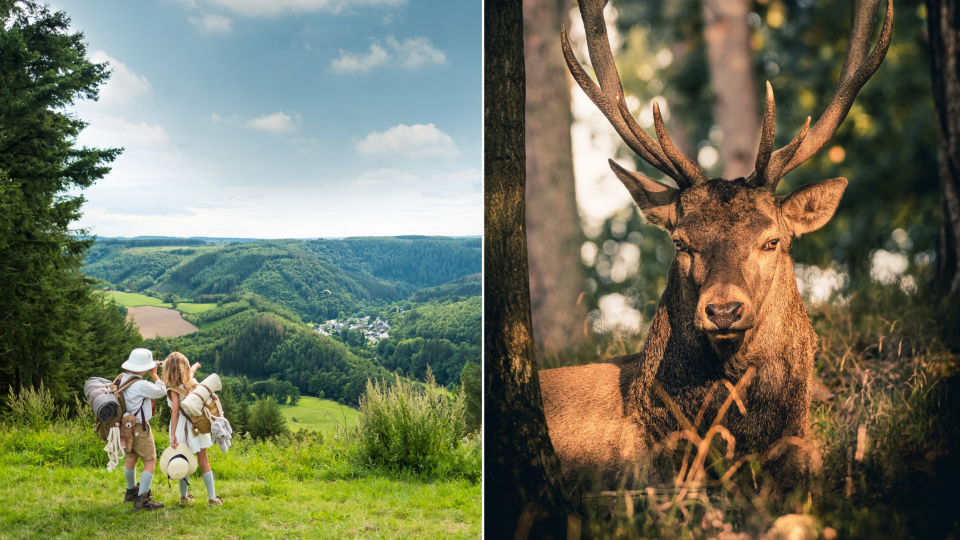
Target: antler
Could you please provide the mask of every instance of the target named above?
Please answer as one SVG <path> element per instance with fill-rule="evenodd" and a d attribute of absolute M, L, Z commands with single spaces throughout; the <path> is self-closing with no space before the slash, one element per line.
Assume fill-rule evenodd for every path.
<path fill-rule="evenodd" d="M 698 166 L 677 150 L 667 134 L 658 106 L 654 102 L 654 117 L 659 145 L 655 144 L 637 123 L 626 108 L 621 82 L 613 59 L 602 11 L 604 0 L 580 1 L 581 15 L 586 33 L 590 58 L 600 86 L 594 83 L 575 57 L 571 49 L 565 28 L 561 31 L 561 43 L 565 60 L 571 73 L 581 88 L 597 106 L 627 145 L 644 160 L 677 182 L 681 190 L 706 181 L 706 177 Z"/>
<path fill-rule="evenodd" d="M 868 53 L 880 0 L 853 0 L 849 41 L 837 89 L 830 103 L 820 118 L 808 132 L 810 121 L 809 117 L 797 137 L 789 144 L 771 154 L 775 129 L 774 124 L 775 108 L 772 87 L 767 82 L 766 104 L 761 139 L 754 173 L 750 177 L 751 182 L 775 192 L 781 178 L 818 152 L 831 138 L 847 115 L 859 91 L 880 66 L 889 47 L 892 33 L 893 9 L 892 0 L 887 0 L 887 7 L 879 38 L 872 52 Z"/>

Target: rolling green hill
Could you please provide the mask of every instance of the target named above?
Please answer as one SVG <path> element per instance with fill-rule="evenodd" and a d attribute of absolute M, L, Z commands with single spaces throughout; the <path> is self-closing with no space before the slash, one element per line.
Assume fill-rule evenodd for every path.
<path fill-rule="evenodd" d="M 86 261 L 85 272 L 91 277 L 102 280 L 121 290 L 143 291 L 148 290 L 192 300 L 248 292 L 264 297 L 294 312 L 304 320 L 318 322 L 344 315 L 357 314 L 372 306 L 384 306 L 402 300 L 424 288 L 438 286 L 481 271 L 481 241 L 473 238 L 415 237 L 351 238 L 339 240 L 273 240 L 216 246 L 194 239 L 115 239 L 97 240 Z M 475 285 L 470 292 L 479 294 Z"/>
<path fill-rule="evenodd" d="M 276 240 L 214 245 L 198 239 L 139 238 L 98 240 L 87 259 L 86 273 L 118 289 L 107 294 L 119 305 L 130 307 L 146 305 L 177 308 L 199 331 L 181 337 L 148 339 L 146 344 L 159 359 L 176 350 L 204 366 L 203 371 L 258 380 L 274 379 L 295 385 L 301 394 L 357 403 L 368 379 L 393 378 L 393 371 L 412 379 L 425 379 L 428 365 L 440 385 L 456 385 L 466 361 L 480 362 L 481 278 L 480 238 L 402 237 L 397 238 L 350 238 L 338 240 Z M 372 340 L 360 329 L 349 329 L 363 315 L 389 321 L 389 337 Z M 344 321 L 349 327 L 332 335 L 319 335 L 314 326 L 332 319 Z"/>

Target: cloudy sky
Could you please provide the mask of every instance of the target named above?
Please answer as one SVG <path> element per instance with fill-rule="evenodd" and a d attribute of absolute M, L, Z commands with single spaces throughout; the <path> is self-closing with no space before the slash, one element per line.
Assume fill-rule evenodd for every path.
<path fill-rule="evenodd" d="M 478 235 L 482 230 L 482 109 L 481 5 L 480 1 L 393 0 L 52 0 L 51 7 L 68 12 L 75 30 L 83 30 L 93 61 L 110 63 L 113 73 L 98 102 L 78 102 L 74 112 L 91 124 L 78 140 L 86 146 L 126 148 L 111 173 L 83 193 L 87 199 L 82 220 L 76 224 L 104 237 L 145 235 L 286 238 L 405 234 Z"/>

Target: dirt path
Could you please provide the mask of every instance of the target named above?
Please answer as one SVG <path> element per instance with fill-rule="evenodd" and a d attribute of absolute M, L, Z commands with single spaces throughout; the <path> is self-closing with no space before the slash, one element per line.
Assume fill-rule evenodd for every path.
<path fill-rule="evenodd" d="M 152 306 L 128 307 L 127 320 L 134 319 L 144 339 L 158 337 L 175 337 L 192 333 L 198 330 L 196 326 L 181 318 L 181 314 L 176 310 Z"/>

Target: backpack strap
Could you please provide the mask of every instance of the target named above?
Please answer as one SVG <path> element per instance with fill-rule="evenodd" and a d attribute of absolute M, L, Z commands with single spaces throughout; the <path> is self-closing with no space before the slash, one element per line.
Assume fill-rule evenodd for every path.
<path fill-rule="evenodd" d="M 143 379 L 138 375 L 131 374 L 130 379 L 121 386 L 120 383 L 123 377 L 123 373 L 115 379 L 113 384 L 115 397 L 116 397 L 120 406 L 120 410 L 122 411 L 121 416 L 126 415 L 126 405 L 123 392 L 135 383 Z"/>
<path fill-rule="evenodd" d="M 176 393 L 182 397 L 187 397 L 190 393 L 184 389 L 180 387 L 168 387 L 168 392 L 172 392 L 171 391 Z"/>

